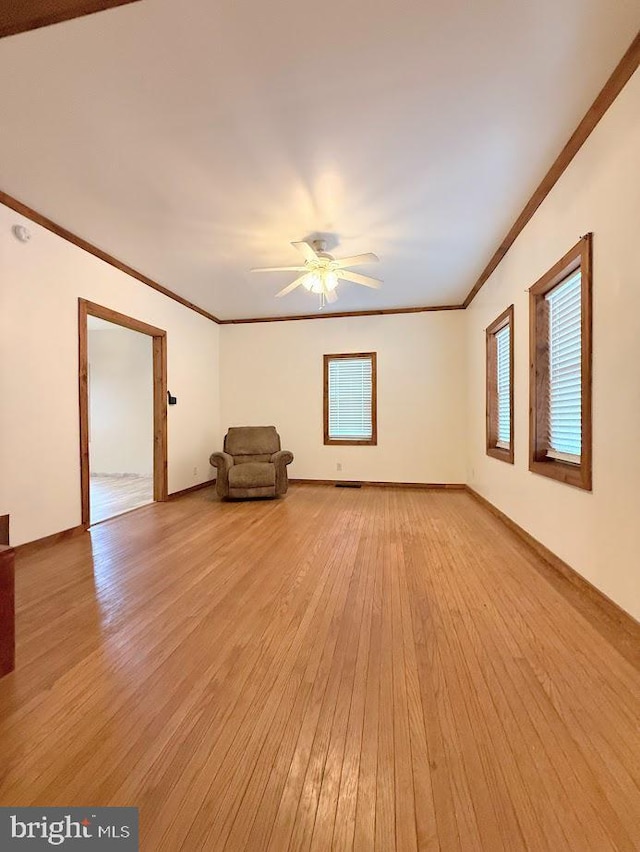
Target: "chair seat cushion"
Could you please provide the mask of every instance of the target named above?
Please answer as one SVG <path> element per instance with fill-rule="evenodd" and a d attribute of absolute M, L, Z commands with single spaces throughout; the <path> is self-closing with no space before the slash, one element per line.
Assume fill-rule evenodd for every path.
<path fill-rule="evenodd" d="M 251 488 L 258 487 L 275 486 L 275 465 L 267 462 L 248 462 L 246 463 L 233 465 L 229 471 L 229 484 L 230 488 Z"/>

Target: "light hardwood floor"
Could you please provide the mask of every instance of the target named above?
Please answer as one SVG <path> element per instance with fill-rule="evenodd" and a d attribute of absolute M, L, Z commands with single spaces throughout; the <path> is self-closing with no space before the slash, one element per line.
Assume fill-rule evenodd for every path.
<path fill-rule="evenodd" d="M 85 535 L 18 558 L 18 670 L 0 683 L 0 805 L 138 805 L 143 850 L 398 850 L 579 852 L 640 849 L 640 678 L 637 647 L 586 604 L 572 606 L 573 589 L 553 581 L 543 563 L 467 493 L 372 488 L 354 490 L 295 485 L 283 501 L 220 504 L 208 490 L 142 509 L 103 524 Z"/>
<path fill-rule="evenodd" d="M 153 502 L 153 477 L 135 474 L 113 475 L 101 475 L 91 474 L 90 479 L 90 520 L 92 524 L 96 523 Z"/>

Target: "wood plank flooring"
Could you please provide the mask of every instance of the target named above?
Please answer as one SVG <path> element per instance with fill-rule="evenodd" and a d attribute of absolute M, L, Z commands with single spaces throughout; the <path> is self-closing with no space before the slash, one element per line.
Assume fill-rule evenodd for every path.
<path fill-rule="evenodd" d="M 0 682 L 0 805 L 134 805 L 140 808 L 142 850 L 364 850 L 595 852 L 640 850 L 640 672 L 632 656 L 604 638 L 595 611 L 571 606 L 571 595 L 549 582 L 538 558 L 467 493 L 293 486 L 285 500 L 223 504 L 208 489 L 165 504 L 154 504 L 95 527 L 90 533 L 21 557 L 17 566 L 18 638 L 17 671 Z"/>
<path fill-rule="evenodd" d="M 112 475 L 106 474 L 100 475 L 92 474 L 90 478 L 90 522 L 94 524 L 131 510 L 153 502 L 153 477 L 135 474 Z"/>

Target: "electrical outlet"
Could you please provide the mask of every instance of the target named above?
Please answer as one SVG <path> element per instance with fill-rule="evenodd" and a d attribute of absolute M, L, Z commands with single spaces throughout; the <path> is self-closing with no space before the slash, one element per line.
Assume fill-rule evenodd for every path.
<path fill-rule="evenodd" d="M 336 469 L 338 472 L 342 471 L 342 463 L 338 462 L 336 465 Z"/>
<path fill-rule="evenodd" d="M 198 469 L 199 468 L 195 467 L 193 469 L 193 475 L 195 478 L 198 474 Z"/>

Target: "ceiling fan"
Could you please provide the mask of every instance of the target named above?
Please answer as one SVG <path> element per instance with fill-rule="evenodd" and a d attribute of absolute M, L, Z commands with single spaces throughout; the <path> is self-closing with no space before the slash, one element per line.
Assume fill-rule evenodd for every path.
<path fill-rule="evenodd" d="M 351 267 L 373 262 L 378 262 L 379 258 L 373 252 L 337 259 L 326 251 L 326 242 L 321 239 L 316 239 L 311 242 L 301 241 L 290 243 L 304 256 L 304 265 L 279 267 L 255 268 L 251 272 L 264 272 L 287 271 L 302 273 L 291 283 L 277 293 L 275 297 L 283 297 L 302 285 L 309 292 L 320 294 L 320 310 L 328 303 L 334 303 L 337 299 L 336 289 L 340 279 L 363 285 L 378 290 L 383 282 L 378 279 L 352 271 Z"/>

